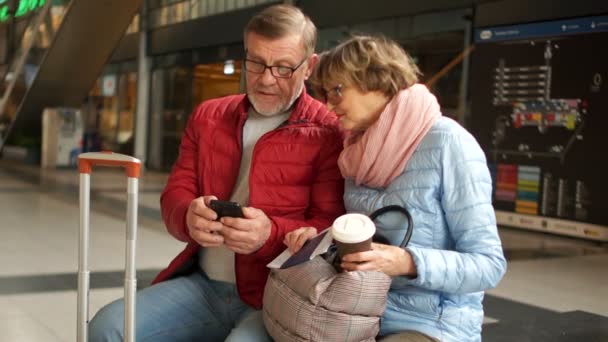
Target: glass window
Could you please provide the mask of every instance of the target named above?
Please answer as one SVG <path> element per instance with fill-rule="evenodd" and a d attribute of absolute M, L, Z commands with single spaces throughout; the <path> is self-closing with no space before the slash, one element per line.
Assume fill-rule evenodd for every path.
<path fill-rule="evenodd" d="M 201 64 L 196 66 L 194 76 L 194 88 L 193 107 L 205 100 L 240 93 L 241 60 L 229 60 L 223 63 Z"/>
<path fill-rule="evenodd" d="M 158 170 L 169 170 L 177 158 L 179 147 L 186 123 L 192 108 L 192 69 L 188 67 L 172 67 L 172 68 L 153 70 L 152 79 L 151 106 L 152 112 L 149 141 L 149 167 Z"/>
<path fill-rule="evenodd" d="M 115 136 L 118 123 L 118 98 L 115 94 L 111 95 L 102 93 L 101 106 L 99 113 L 99 133 L 101 140 L 101 146 L 102 150 L 115 150 Z"/>
<path fill-rule="evenodd" d="M 414 58 L 422 74 L 420 81 L 422 83 L 432 82 L 430 89 L 437 98 L 441 106 L 443 114 L 458 120 L 460 107 L 460 90 L 462 71 L 462 63 L 450 64 L 462 51 L 464 39 L 464 31 L 456 31 L 458 32 L 440 33 L 426 36 L 418 37 L 414 40 L 403 42 L 404 49 Z"/>
<path fill-rule="evenodd" d="M 114 74 L 107 74 L 100 77 L 89 94 L 92 101 L 94 99 L 95 104 L 92 113 L 86 115 L 93 115 L 97 117 L 96 119 L 88 118 L 87 121 L 91 121 L 97 125 L 97 127 L 88 127 L 100 137 L 100 148 L 103 150 L 108 150 L 131 155 L 133 151 L 135 109 L 137 94 L 137 74 L 133 72 Z"/>
<path fill-rule="evenodd" d="M 133 154 L 134 131 L 134 123 L 137 92 L 137 74 L 133 72 L 120 75 L 119 84 L 118 102 L 119 108 L 116 132 L 116 137 L 117 151 L 120 153 L 131 155 Z"/>
<path fill-rule="evenodd" d="M 184 130 L 191 111 L 203 101 L 210 99 L 239 93 L 240 89 L 241 62 L 232 60 L 225 63 L 199 64 L 192 68 L 185 66 L 173 67 L 154 70 L 152 74 L 151 107 L 150 136 L 149 143 L 148 168 L 160 170 L 170 170 L 177 157 Z"/>

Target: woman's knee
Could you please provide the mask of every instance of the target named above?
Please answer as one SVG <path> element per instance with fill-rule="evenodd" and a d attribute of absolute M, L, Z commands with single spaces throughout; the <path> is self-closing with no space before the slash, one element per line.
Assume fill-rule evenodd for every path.
<path fill-rule="evenodd" d="M 268 342 L 272 341 L 271 337 L 268 334 L 264 326 L 261 309 L 256 311 L 252 311 L 245 313 L 243 318 L 230 333 L 224 342 Z"/>
<path fill-rule="evenodd" d="M 95 315 L 89 324 L 89 342 L 100 342 L 121 341 L 123 340 L 124 318 L 124 303 L 122 299 L 119 299 L 101 308 Z"/>

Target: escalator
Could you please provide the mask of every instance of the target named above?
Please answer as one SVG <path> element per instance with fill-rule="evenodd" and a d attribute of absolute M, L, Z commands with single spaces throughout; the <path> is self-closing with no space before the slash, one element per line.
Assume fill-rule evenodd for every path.
<path fill-rule="evenodd" d="M 51 0 L 37 1 L 44 4 L 29 23 L 29 34 L 24 33 L 22 43 L 7 71 L 4 75 L 3 94 L 0 100 L 0 114 L 4 114 L 12 101 L 16 108 L 4 133 L 0 137 L 0 152 L 9 140 L 17 136 L 40 137 L 42 130 L 42 114 L 45 107 L 80 107 L 99 75 L 111 56 L 140 7 L 142 0 L 71 0 L 66 6 L 61 23 L 51 37 L 47 48 L 41 54 L 32 42 L 41 31 L 40 27 L 49 22 L 52 4 Z M 27 67 L 36 54 L 40 56 L 34 71 L 29 70 L 29 76 Z M 19 95 L 18 81 L 28 79 Z"/>

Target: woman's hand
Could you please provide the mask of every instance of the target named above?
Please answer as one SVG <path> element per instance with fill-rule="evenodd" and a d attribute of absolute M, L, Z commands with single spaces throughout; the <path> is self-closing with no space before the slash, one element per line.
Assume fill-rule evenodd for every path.
<path fill-rule="evenodd" d="M 302 227 L 291 232 L 286 235 L 283 242 L 288 248 L 292 253 L 295 253 L 301 249 L 305 242 L 314 237 L 318 234 L 317 230 L 313 227 Z"/>
<path fill-rule="evenodd" d="M 411 255 L 408 251 L 399 247 L 384 244 L 372 243 L 372 250 L 363 252 L 353 253 L 345 255 L 342 259 L 341 267 L 346 271 L 369 270 L 376 270 L 384 273 L 390 276 L 402 276 L 417 277 L 416 267 Z"/>

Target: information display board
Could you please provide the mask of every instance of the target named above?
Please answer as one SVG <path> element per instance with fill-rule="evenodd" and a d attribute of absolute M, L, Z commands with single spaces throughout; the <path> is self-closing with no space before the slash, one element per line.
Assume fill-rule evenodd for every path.
<path fill-rule="evenodd" d="M 608 62 L 608 15 L 558 21 L 475 29 L 476 50 L 472 57 L 470 97 L 472 102 L 469 129 L 479 141 L 487 156 L 494 183 L 494 204 L 500 224 L 608 241 L 608 152 Z"/>

